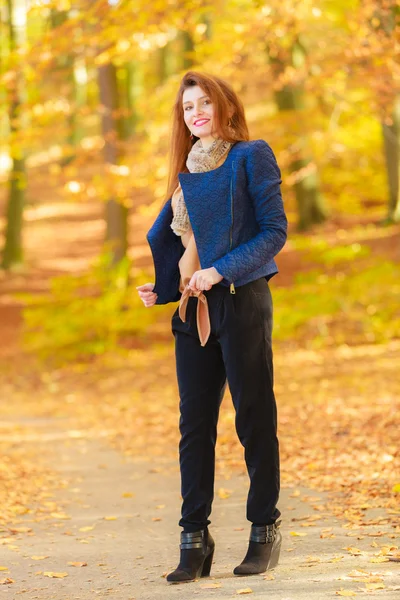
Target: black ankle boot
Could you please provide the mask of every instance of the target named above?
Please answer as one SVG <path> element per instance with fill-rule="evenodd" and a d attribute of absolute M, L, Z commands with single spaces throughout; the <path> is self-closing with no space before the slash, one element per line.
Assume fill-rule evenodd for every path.
<path fill-rule="evenodd" d="M 177 582 L 190 581 L 200 577 L 209 576 L 214 553 L 215 544 L 213 539 L 207 529 L 191 533 L 181 533 L 180 556 L 180 561 L 176 570 L 169 574 L 166 578 L 168 582 Z"/>
<path fill-rule="evenodd" d="M 282 520 L 270 525 L 258 526 L 252 525 L 251 530 L 247 554 L 241 564 L 234 569 L 233 573 L 236 575 L 249 575 L 262 573 L 277 566 L 281 548 L 282 536 L 278 528 Z"/>

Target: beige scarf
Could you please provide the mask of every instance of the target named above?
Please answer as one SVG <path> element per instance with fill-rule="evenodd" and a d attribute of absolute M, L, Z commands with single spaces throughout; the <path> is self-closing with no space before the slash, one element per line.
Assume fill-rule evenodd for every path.
<path fill-rule="evenodd" d="M 228 152 L 233 144 L 220 138 L 216 138 L 209 148 L 203 148 L 201 139 L 198 139 L 192 147 L 188 155 L 186 163 L 189 172 L 197 173 L 209 171 L 215 169 L 222 156 Z M 178 196 L 175 211 L 171 226 L 175 234 L 181 236 L 190 229 L 190 223 L 188 214 L 183 195 L 182 190 L 179 185 Z"/>

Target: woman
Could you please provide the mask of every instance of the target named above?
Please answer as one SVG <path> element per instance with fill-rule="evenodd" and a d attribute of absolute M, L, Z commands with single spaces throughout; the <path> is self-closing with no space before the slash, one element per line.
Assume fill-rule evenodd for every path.
<path fill-rule="evenodd" d="M 281 546 L 280 513 L 277 506 L 280 485 L 276 403 L 273 390 L 272 333 L 272 301 L 268 281 L 278 271 L 274 258 L 286 242 L 287 222 L 280 192 L 280 172 L 271 148 L 264 140 L 250 141 L 242 103 L 228 83 L 218 77 L 192 71 L 185 74 L 181 82 L 174 107 L 168 199 L 147 236 L 152 251 L 155 268 L 155 282 L 137 287 L 145 307 L 177 301 L 181 301 L 172 318 L 180 403 L 180 461 L 182 498 L 180 560 L 178 568 L 166 577 L 169 582 L 187 581 L 209 574 L 214 552 L 214 542 L 208 529 L 213 497 L 216 434 L 219 407 L 228 381 L 236 413 L 236 431 L 245 450 L 245 458 L 250 480 L 250 487 L 247 504 L 247 518 L 251 523 L 250 538 L 246 557 L 233 573 L 240 575 L 261 573 L 276 566 Z"/>

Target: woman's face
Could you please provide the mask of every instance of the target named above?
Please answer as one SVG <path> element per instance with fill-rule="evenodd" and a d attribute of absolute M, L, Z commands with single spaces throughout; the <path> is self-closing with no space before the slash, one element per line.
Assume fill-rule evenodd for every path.
<path fill-rule="evenodd" d="M 196 85 L 185 90 L 182 99 L 184 120 L 191 133 L 197 137 L 201 138 L 202 142 L 210 143 L 215 139 L 212 135 L 214 128 L 213 116 L 214 112 L 213 105 L 209 96 L 205 93 L 201 87 Z"/>

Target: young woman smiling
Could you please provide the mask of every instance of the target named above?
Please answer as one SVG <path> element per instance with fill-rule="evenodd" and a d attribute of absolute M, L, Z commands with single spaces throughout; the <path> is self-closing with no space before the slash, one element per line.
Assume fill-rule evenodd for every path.
<path fill-rule="evenodd" d="M 251 523 L 249 544 L 245 558 L 233 571 L 237 576 L 260 573 L 277 566 L 281 545 L 280 512 L 277 507 L 280 485 L 279 444 L 277 436 L 277 408 L 273 388 L 272 324 L 272 300 L 268 282 L 278 271 L 274 258 L 286 242 L 287 222 L 280 192 L 281 174 L 272 150 L 263 139 L 250 141 L 242 102 L 229 84 L 219 77 L 191 71 L 184 75 L 179 87 L 173 113 L 170 174 L 166 202 L 147 236 L 152 252 L 155 269 L 155 282 L 137 287 L 145 307 L 179 301 L 179 305 L 172 317 L 180 407 L 180 457 L 182 508 L 179 524 L 182 528 L 179 565 L 166 579 L 171 582 L 187 581 L 210 573 L 215 545 L 208 528 L 213 498 L 217 424 L 220 405 L 228 382 L 236 414 L 236 431 L 244 448 L 250 486 L 247 503 L 247 518 Z"/>

